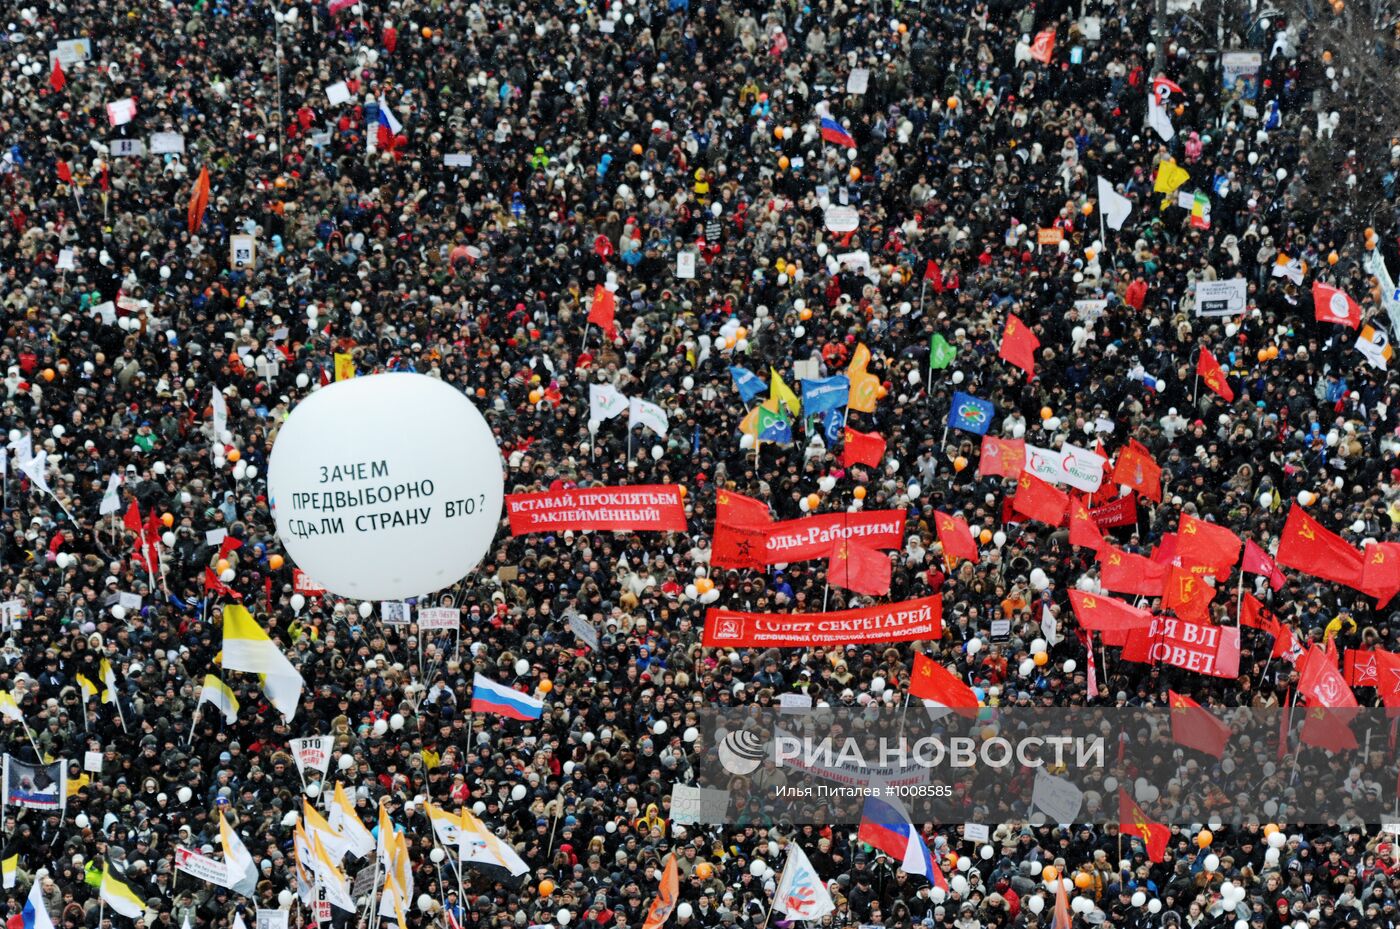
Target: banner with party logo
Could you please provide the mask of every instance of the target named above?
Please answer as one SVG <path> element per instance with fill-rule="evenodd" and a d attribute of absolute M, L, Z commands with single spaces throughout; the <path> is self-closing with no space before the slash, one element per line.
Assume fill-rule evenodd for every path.
<path fill-rule="evenodd" d="M 776 614 L 744 612 L 713 608 L 708 611 L 703 636 L 705 647 L 810 647 L 826 645 L 877 644 L 941 638 L 942 634 L 942 595 L 857 609 L 819 613 Z"/>

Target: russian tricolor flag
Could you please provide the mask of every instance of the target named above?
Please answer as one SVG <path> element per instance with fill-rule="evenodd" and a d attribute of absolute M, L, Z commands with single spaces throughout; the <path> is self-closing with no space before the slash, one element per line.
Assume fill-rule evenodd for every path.
<path fill-rule="evenodd" d="M 499 715 L 507 718 L 525 721 L 541 719 L 544 703 L 512 688 L 494 682 L 477 672 L 474 677 L 474 683 L 471 707 L 472 713 L 483 713 Z"/>
<path fill-rule="evenodd" d="M 392 148 L 394 138 L 400 135 L 403 130 L 402 124 L 396 117 L 381 96 L 377 101 L 377 125 L 378 147 L 387 149 Z"/>
<path fill-rule="evenodd" d="M 923 877 L 935 886 L 947 889 L 948 885 L 941 868 L 933 861 L 929 848 L 912 823 L 909 814 L 896 798 L 869 797 L 865 803 L 858 832 L 858 840 L 884 852 L 900 862 L 901 869 L 908 873 Z"/>
<path fill-rule="evenodd" d="M 857 147 L 854 139 L 840 123 L 829 117 L 822 117 L 820 123 L 820 129 L 823 140 L 830 143 L 853 149 Z"/>

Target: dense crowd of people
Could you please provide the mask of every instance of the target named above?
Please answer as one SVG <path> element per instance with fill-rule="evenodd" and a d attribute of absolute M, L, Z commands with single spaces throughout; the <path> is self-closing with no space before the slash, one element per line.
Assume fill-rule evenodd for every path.
<path fill-rule="evenodd" d="M 838 902 L 831 926 L 1041 927 L 1053 918 L 1041 868 L 1075 874 L 1080 926 L 1400 926 L 1400 837 L 1369 826 L 1281 825 L 1288 842 L 1272 857 L 1256 823 L 1217 827 L 1208 870 L 1191 823 L 1178 823 L 1163 863 L 1109 825 L 1000 824 L 986 843 L 964 843 L 961 824 L 922 824 L 932 854 L 965 891 L 935 890 L 838 824 L 682 825 L 670 821 L 671 785 L 693 776 L 695 714 L 709 705 L 771 704 L 785 692 L 846 705 L 907 681 L 915 649 L 959 671 L 989 706 L 1164 706 L 1168 687 L 1210 706 L 1276 707 L 1297 688 L 1297 671 L 1249 629 L 1237 680 L 1103 657 L 1094 686 L 1064 591 L 1094 586 L 1099 566 L 1060 529 L 1004 517 L 1013 481 L 981 473 L 978 436 L 945 427 L 954 390 L 994 403 L 993 435 L 1118 450 L 1133 438 L 1164 467 L 1162 502 L 1141 499 L 1136 522 L 1108 531 L 1115 545 L 1144 555 L 1188 513 L 1272 549 L 1293 501 L 1354 545 L 1395 537 L 1395 382 L 1356 350 L 1354 330 L 1313 320 L 1312 279 L 1346 290 L 1382 334 L 1390 328 L 1364 259 L 1397 259 L 1393 165 L 1315 159 L 1327 114 L 1354 109 L 1302 19 L 1225 21 L 1226 42 L 1263 44 L 1255 98 L 1223 82 L 1190 17 L 1173 15 L 1153 45 L 1152 4 L 804 1 L 772 5 L 671 0 L 515 7 L 508 2 L 35 2 L 7 10 L 0 134 L 3 426 L 9 437 L 0 558 L 6 628 L 0 675 L 25 722 L 7 715 L 0 738 L 14 759 L 68 762 L 65 810 L 5 809 L 4 856 L 19 863 L 4 892 L 16 928 L 33 883 L 60 929 L 130 924 L 98 898 L 102 867 L 116 867 L 149 904 L 139 927 L 214 929 L 280 906 L 294 887 L 292 824 L 306 794 L 288 739 L 333 733 L 331 769 L 373 828 L 379 807 L 410 837 L 419 894 L 412 925 L 642 927 L 668 854 L 680 862 L 679 927 L 764 929 L 787 842 L 803 848 Z M 340 598 L 296 595 L 265 492 L 266 461 L 282 420 L 301 399 L 337 377 L 335 356 L 351 355 L 355 376 L 410 370 L 442 378 L 473 398 L 499 439 L 510 493 L 585 484 L 682 484 L 687 534 L 499 534 L 483 566 L 433 601 L 461 608 L 460 635 L 387 627 Z M 724 651 L 700 646 L 705 610 L 685 590 L 708 565 L 718 489 L 762 499 L 778 520 L 852 508 L 909 510 L 888 600 L 944 595 L 946 629 L 941 640 L 877 647 Z M 791 445 L 741 442 L 746 411 L 727 368 L 841 373 L 862 344 L 883 387 L 875 411 L 848 420 L 889 443 L 880 467 L 841 465 L 841 436 L 798 421 Z M 242 703 L 235 723 L 196 703 L 204 675 L 218 672 L 222 594 L 205 583 L 215 567 L 308 682 L 295 718 L 284 721 L 249 675 L 223 675 Z M 1278 590 L 1251 574 L 1244 583 L 1305 644 L 1400 651 L 1391 609 L 1353 589 L 1291 570 Z M 826 584 L 824 560 L 710 574 L 725 608 L 772 612 L 840 610 L 869 600 Z M 520 880 L 435 861 L 425 802 L 471 809 L 531 867 Z M 217 854 L 222 813 L 246 843 L 260 874 L 251 898 L 175 871 L 177 846 Z M 613 420 L 590 430 L 588 385 L 606 383 L 665 408 L 666 437 Z M 547 697 L 544 718 L 527 724 L 469 712 L 474 673 Z M 945 563 L 932 520 L 937 509 L 988 531 L 979 562 Z M 1249 306 L 1231 318 L 1197 315 L 1193 283 L 1245 278 Z M 1008 313 L 1026 321 L 1040 341 L 1033 380 L 997 356 Z M 1210 201 L 1207 221 L 1153 188 L 1167 159 Z M 1171 141 L 1143 121 L 1158 71 L 1171 81 Z M 163 521 L 154 565 L 122 518 L 132 504 Z M 616 289 L 614 337 L 585 322 L 596 286 Z M 1098 177 L 1133 204 L 1121 231 L 1103 226 Z M 1233 402 L 1196 381 L 1201 348 L 1225 368 Z M 1046 606 L 1064 633 L 1026 673 Z M 190 194 L 207 167 L 209 202 L 191 235 Z M 826 229 L 830 205 L 856 208 L 854 232 Z M 595 651 L 569 631 L 576 613 L 602 633 Z M 929 369 L 935 333 L 958 353 L 947 368 Z M 822 139 L 823 114 L 844 126 L 854 148 Z M 155 133 L 180 133 L 182 151 L 148 152 Z M 254 261 L 231 261 L 235 235 L 253 237 Z M 212 392 L 227 400 L 227 433 L 213 430 Z M 1214 621 L 1234 623 L 1235 597 L 1211 604 Z M 1360 174 L 1355 201 L 1322 193 Z M 1234 907 L 1221 905 L 1225 880 L 1248 892 Z M 44 488 L 19 467 L 41 453 Z M 99 513 L 114 473 L 120 509 Z"/>

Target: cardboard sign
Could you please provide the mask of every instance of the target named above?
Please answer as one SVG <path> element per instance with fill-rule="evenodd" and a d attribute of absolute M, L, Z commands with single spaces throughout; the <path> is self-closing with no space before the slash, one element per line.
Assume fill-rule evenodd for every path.
<path fill-rule="evenodd" d="M 1195 315 L 1201 317 L 1217 317 L 1241 315 L 1247 312 L 1247 280 L 1241 277 L 1229 280 L 1205 281 L 1196 281 L 1194 287 Z"/>
<path fill-rule="evenodd" d="M 810 694 L 802 693 L 785 693 L 777 695 L 781 713 L 796 714 L 809 712 L 813 706 L 813 698 Z"/>
<path fill-rule="evenodd" d="M 460 610 L 450 607 L 419 608 L 418 624 L 420 629 L 441 629 L 456 630 L 460 623 Z"/>
<path fill-rule="evenodd" d="M 990 841 L 990 827 L 984 824 L 965 823 L 963 829 L 963 834 L 964 840 L 969 841 L 986 843 Z"/>
<path fill-rule="evenodd" d="M 846 92 L 852 94 L 865 94 L 868 90 L 870 76 L 871 72 L 866 68 L 854 68 L 848 77 L 846 88 Z"/>
<path fill-rule="evenodd" d="M 317 770 L 324 778 L 329 766 L 334 740 L 333 735 L 316 736 L 293 739 L 289 742 L 299 771 L 304 780 L 306 770 Z"/>
<path fill-rule="evenodd" d="M 230 236 L 230 251 L 229 262 L 231 269 L 237 270 L 245 268 L 252 268 L 256 266 L 256 239 L 253 235 L 245 234 L 235 234 Z"/>
<path fill-rule="evenodd" d="M 1063 230 L 1057 227 L 1052 227 L 1048 228 L 1038 228 L 1037 233 L 1037 242 L 1038 246 L 1057 246 L 1064 240 L 1064 235 Z"/>
<path fill-rule="evenodd" d="M 113 139 L 108 144 L 109 154 L 113 157 L 139 157 L 145 154 L 146 150 L 145 144 L 140 139 Z"/>
<path fill-rule="evenodd" d="M 329 85 L 324 89 L 330 105 L 335 106 L 350 102 L 352 98 L 348 86 L 347 82 L 342 80 Z"/>
<path fill-rule="evenodd" d="M 577 639 L 591 649 L 597 650 L 599 646 L 599 636 L 597 628 L 586 617 L 574 612 L 569 618 L 569 627 Z"/>
<path fill-rule="evenodd" d="M 827 208 L 824 213 L 824 220 L 826 228 L 832 232 L 843 233 L 855 230 L 859 225 L 859 211 L 852 206 L 832 205 Z"/>
<path fill-rule="evenodd" d="M 100 773 L 102 769 L 103 757 L 103 753 L 96 751 L 84 751 L 83 771 L 94 773 Z"/>
<path fill-rule="evenodd" d="M 719 824 L 726 820 L 729 803 L 729 794 L 727 790 L 696 787 L 683 784 L 674 784 L 672 794 L 671 813 L 673 821 L 680 824 Z"/>
<path fill-rule="evenodd" d="M 125 125 L 133 120 L 136 112 L 136 104 L 133 98 L 128 97 L 106 104 L 106 111 L 110 125 L 114 127 Z"/>
<path fill-rule="evenodd" d="M 408 603 L 401 601 L 382 601 L 381 606 L 381 621 L 385 625 L 408 626 L 411 621 L 411 609 Z"/>
<path fill-rule="evenodd" d="M 92 44 L 89 38 L 72 38 L 58 41 L 55 48 L 49 54 L 49 70 L 51 71 L 55 60 L 60 62 L 65 70 L 78 63 L 90 60 L 92 56 Z"/>
<path fill-rule="evenodd" d="M 186 150 L 184 136 L 180 132 L 154 132 L 149 138 L 149 151 L 153 154 L 184 154 Z"/>
<path fill-rule="evenodd" d="M 471 154 L 461 153 L 450 153 L 443 156 L 443 164 L 447 167 L 459 167 L 468 168 L 473 165 L 473 159 Z"/>
<path fill-rule="evenodd" d="M 675 274 L 678 279 L 694 279 L 696 270 L 696 255 L 694 251 L 686 249 L 677 253 Z"/>

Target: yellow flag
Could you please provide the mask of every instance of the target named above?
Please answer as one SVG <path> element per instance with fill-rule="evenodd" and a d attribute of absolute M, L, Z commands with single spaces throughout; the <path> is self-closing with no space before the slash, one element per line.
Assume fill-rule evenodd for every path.
<path fill-rule="evenodd" d="M 352 354 L 346 353 L 336 353 L 334 357 L 335 367 L 335 379 L 337 382 L 355 377 L 355 368 Z"/>
<path fill-rule="evenodd" d="M 1170 194 L 1189 180 L 1189 173 L 1170 159 L 1164 159 L 1159 165 L 1154 184 L 1154 191 L 1166 194 Z"/>
<path fill-rule="evenodd" d="M 794 416 L 801 416 L 801 406 L 800 399 L 786 383 L 775 368 L 770 367 L 770 399 L 782 402 Z"/>
<path fill-rule="evenodd" d="M 864 343 L 859 343 L 846 372 L 850 382 L 848 408 L 861 412 L 870 413 L 875 412 L 880 387 L 879 378 L 865 370 L 871 359 L 871 353 Z"/>

